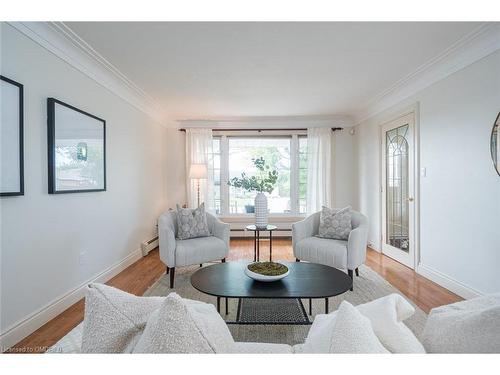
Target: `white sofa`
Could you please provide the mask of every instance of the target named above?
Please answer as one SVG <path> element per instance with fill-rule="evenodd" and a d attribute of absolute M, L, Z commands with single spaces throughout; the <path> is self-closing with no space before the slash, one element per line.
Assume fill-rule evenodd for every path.
<path fill-rule="evenodd" d="M 317 237 L 320 221 L 320 212 L 315 213 L 307 217 L 307 218 L 292 225 L 292 243 L 294 255 L 297 261 L 305 261 L 322 264 L 340 269 L 346 270 L 352 279 L 354 270 L 359 277 L 358 267 L 363 264 L 366 258 L 366 251 L 368 231 L 368 218 L 364 215 L 356 211 L 352 211 L 352 216 L 351 220 L 352 230 L 347 241 L 323 238 Z"/>
<path fill-rule="evenodd" d="M 414 313 L 414 309 L 401 295 L 393 294 L 354 308 L 344 301 L 338 311 L 325 315 L 317 315 L 304 343 L 293 346 L 282 344 L 235 342 L 231 335 L 227 326 L 212 304 L 183 299 L 174 293 L 166 297 L 138 297 L 102 284 L 92 284 L 87 288 L 85 306 L 85 318 L 83 323 L 77 327 L 50 349 L 49 353 L 132 353 L 136 352 L 161 353 L 330 353 L 332 339 L 337 340 L 337 349 L 348 348 L 349 352 L 374 352 L 379 353 L 396 352 L 424 352 L 423 347 L 402 321 L 406 319 Z M 343 306 L 356 311 L 357 316 L 340 316 Z M 369 340 L 377 342 L 374 351 L 370 345 L 365 345 Z M 343 329 L 338 328 L 340 319 L 345 323 Z"/>
<path fill-rule="evenodd" d="M 239 342 L 234 341 L 224 321 L 216 311 L 213 305 L 197 301 L 183 300 L 177 296 L 177 301 L 182 300 L 193 319 L 200 334 L 195 341 L 183 341 L 192 334 L 183 329 L 188 325 L 173 321 L 168 322 L 178 334 L 173 340 L 160 337 L 170 352 L 199 353 L 200 348 L 194 349 L 193 342 L 206 340 L 211 343 L 208 352 L 221 353 L 331 353 L 332 340 L 342 338 L 351 352 L 410 353 L 424 353 L 424 347 L 430 353 L 500 353 L 500 294 L 490 295 L 436 308 L 431 311 L 422 338 L 423 346 L 403 322 L 414 313 L 414 308 L 400 295 L 392 294 L 355 307 L 358 317 L 349 321 L 351 328 L 338 331 L 339 315 L 345 302 L 334 313 L 317 315 L 304 343 L 297 345 Z M 152 316 L 159 311 L 168 297 L 138 297 L 102 284 L 91 284 L 87 290 L 85 310 L 85 321 L 49 349 L 48 353 L 115 352 L 134 352 L 134 348 L 152 323 Z M 364 341 L 378 340 L 378 349 L 374 351 Z M 154 326 L 152 332 L 158 332 L 158 326 Z"/>
<path fill-rule="evenodd" d="M 229 250 L 229 244 L 230 228 L 229 224 L 223 223 L 210 213 L 206 213 L 208 226 L 211 236 L 182 240 L 177 239 L 177 217 L 176 211 L 171 210 L 161 215 L 158 220 L 159 242 L 159 247 L 160 259 L 166 266 L 167 275 L 170 272 L 170 287 L 174 288 L 175 268 L 178 267 L 194 265 L 215 261 L 220 261 L 224 262 Z"/>

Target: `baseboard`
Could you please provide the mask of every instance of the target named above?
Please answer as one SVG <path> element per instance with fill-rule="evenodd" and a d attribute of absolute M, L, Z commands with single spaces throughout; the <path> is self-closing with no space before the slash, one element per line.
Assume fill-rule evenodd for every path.
<path fill-rule="evenodd" d="M 367 246 L 369 248 L 377 252 L 381 253 L 381 251 L 379 247 L 373 243 L 371 242 L 369 242 Z"/>
<path fill-rule="evenodd" d="M 482 295 L 483 293 L 480 292 L 436 270 L 431 267 L 424 265 L 420 263 L 417 267 L 416 272 L 422 276 L 434 282 L 456 294 L 466 299 L 477 297 Z"/>
<path fill-rule="evenodd" d="M 11 347 L 35 331 L 49 321 L 61 313 L 84 297 L 85 288 L 89 283 L 96 282 L 104 283 L 138 260 L 142 257 L 142 251 L 138 249 L 121 260 L 95 276 L 87 280 L 74 289 L 63 295 L 57 298 L 45 306 L 11 326 L 5 332 L 0 335 L 0 346 L 3 351 Z"/>

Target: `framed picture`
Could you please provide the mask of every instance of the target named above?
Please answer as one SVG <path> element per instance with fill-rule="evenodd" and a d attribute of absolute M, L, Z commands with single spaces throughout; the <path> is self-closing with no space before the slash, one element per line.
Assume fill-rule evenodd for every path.
<path fill-rule="evenodd" d="M 106 121 L 54 98 L 47 98 L 48 120 L 48 190 L 50 194 L 106 191 Z"/>
<path fill-rule="evenodd" d="M 0 111 L 1 115 L 0 124 L 0 166 L 1 170 L 0 181 L 0 196 L 11 196 L 24 195 L 23 126 L 23 85 L 10 79 L 0 75 Z"/>

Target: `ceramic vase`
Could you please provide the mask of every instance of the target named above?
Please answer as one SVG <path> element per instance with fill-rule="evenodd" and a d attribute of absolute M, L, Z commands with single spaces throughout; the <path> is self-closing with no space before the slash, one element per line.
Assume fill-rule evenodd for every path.
<path fill-rule="evenodd" d="M 255 225 L 259 228 L 264 228 L 267 226 L 268 222 L 268 217 L 267 198 L 265 194 L 260 192 L 256 194 L 255 201 Z"/>

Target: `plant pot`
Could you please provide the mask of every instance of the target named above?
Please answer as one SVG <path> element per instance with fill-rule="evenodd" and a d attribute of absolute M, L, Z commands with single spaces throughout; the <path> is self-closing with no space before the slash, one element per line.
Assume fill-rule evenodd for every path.
<path fill-rule="evenodd" d="M 245 212 L 248 213 L 255 213 L 255 206 L 253 205 L 245 205 Z"/>
<path fill-rule="evenodd" d="M 245 268 L 245 274 L 252 279 L 257 281 L 264 282 L 271 282 L 280 280 L 284 278 L 289 275 L 290 271 L 289 270 L 285 273 L 280 275 L 270 276 L 264 275 L 250 271 L 248 268 Z"/>
<path fill-rule="evenodd" d="M 260 228 L 264 228 L 267 226 L 268 222 L 268 217 L 267 198 L 265 194 L 263 193 L 258 193 L 255 198 L 255 223 L 256 227 Z"/>

